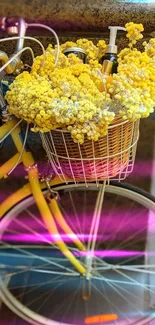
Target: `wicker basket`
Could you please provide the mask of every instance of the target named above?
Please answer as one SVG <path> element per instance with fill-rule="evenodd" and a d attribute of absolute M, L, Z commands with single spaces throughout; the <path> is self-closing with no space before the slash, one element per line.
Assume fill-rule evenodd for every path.
<path fill-rule="evenodd" d="M 135 122 L 123 121 L 117 119 L 114 123 L 109 126 L 107 135 L 95 142 L 86 139 L 83 145 L 81 145 L 74 143 L 69 132 L 61 130 L 57 130 L 41 135 L 44 149 L 46 150 L 49 160 L 51 163 L 52 167 L 59 176 L 65 178 L 63 179 L 69 178 L 76 182 L 87 182 L 114 179 L 123 179 L 132 171 L 134 163 L 137 143 L 139 136 L 139 121 Z"/>

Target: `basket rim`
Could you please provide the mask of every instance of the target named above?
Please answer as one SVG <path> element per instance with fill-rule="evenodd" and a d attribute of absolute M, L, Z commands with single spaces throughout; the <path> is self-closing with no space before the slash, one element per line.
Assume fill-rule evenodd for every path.
<path fill-rule="evenodd" d="M 82 158 L 70 157 L 68 158 L 67 156 L 63 156 L 56 154 L 52 152 L 52 156 L 62 159 L 66 160 L 81 161 L 81 160 L 84 161 L 94 161 L 113 158 L 121 155 L 127 152 L 131 149 L 135 147 L 139 139 L 139 131 L 138 133 L 138 137 L 137 135 L 136 139 L 133 144 L 129 147 L 128 147 L 122 151 L 116 153 L 112 155 L 106 156 L 97 157 L 89 158 L 84 158 L 80 159 Z M 80 146 L 80 144 L 77 145 Z"/>
<path fill-rule="evenodd" d="M 139 120 L 135 121 L 123 120 L 119 119 L 121 120 L 118 119 L 118 122 L 120 123 L 116 123 L 117 120 L 114 120 L 113 123 L 108 126 L 107 130 L 113 129 L 114 128 L 125 124 L 129 122 L 132 123 L 134 123 L 138 121 Z M 47 132 L 45 132 L 43 133 L 57 132 L 69 133 L 71 132 L 65 129 L 54 129 L 56 130 L 51 130 Z"/>

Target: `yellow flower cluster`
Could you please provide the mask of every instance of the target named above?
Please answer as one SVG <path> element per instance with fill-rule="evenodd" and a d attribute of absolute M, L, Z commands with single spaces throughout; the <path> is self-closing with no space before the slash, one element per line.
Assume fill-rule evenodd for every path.
<path fill-rule="evenodd" d="M 106 134 L 108 125 L 113 121 L 115 114 L 107 109 L 111 100 L 109 95 L 98 89 L 98 85 L 103 80 L 96 74 L 96 68 L 92 68 L 90 64 L 82 64 L 76 56 L 72 54 L 68 57 L 61 53 L 57 67 L 54 66 L 55 51 L 50 45 L 46 51 L 46 57 L 45 64 L 42 66 L 43 56 L 37 57 L 34 61 L 32 68 L 31 73 L 25 72 L 19 75 L 11 85 L 9 90 L 6 95 L 9 111 L 16 116 L 34 124 L 33 131 L 48 132 L 57 128 L 65 129 L 69 130 L 74 141 L 83 144 L 85 135 L 88 139 L 97 140 L 101 136 Z"/>
<path fill-rule="evenodd" d="M 101 66 L 99 63 L 100 56 L 104 55 L 106 46 L 104 41 L 99 41 L 97 45 L 86 39 L 81 39 L 76 42 L 67 42 L 61 45 L 59 58 L 57 66 L 55 66 L 56 48 L 49 45 L 46 51 L 46 57 L 44 62 L 43 55 L 36 57 L 33 63 L 32 68 L 30 73 L 24 72 L 17 76 L 6 95 L 6 99 L 8 103 L 8 108 L 11 113 L 33 124 L 33 132 L 48 132 L 57 128 L 68 130 L 71 134 L 74 141 L 82 144 L 85 138 L 96 141 L 107 133 L 108 126 L 114 119 L 116 115 L 129 120 L 134 121 L 143 117 L 147 117 L 153 110 L 155 106 L 155 39 L 151 39 L 148 43 L 144 43 L 144 51 L 140 52 L 133 46 L 137 40 L 142 38 L 143 25 L 139 24 L 129 23 L 126 26 L 129 42 L 129 47 L 122 50 L 118 56 L 118 72 L 107 78 L 101 71 Z M 84 48 L 87 55 L 88 60 L 87 64 L 83 64 L 77 56 L 73 54 L 66 56 L 63 53 L 64 49 L 74 46 Z"/>
<path fill-rule="evenodd" d="M 128 119 L 134 121 L 141 118 L 148 117 L 151 112 L 153 112 L 155 105 L 155 89 L 154 85 L 155 79 L 155 40 L 151 39 L 148 43 L 144 42 L 145 49 L 144 53 L 139 51 L 135 48 L 126 48 L 122 50 L 119 54 L 118 63 L 118 73 L 113 76 L 113 84 L 109 90 L 113 99 L 115 99 L 115 106 L 117 106 L 119 113 L 123 119 Z"/>
<path fill-rule="evenodd" d="M 145 49 L 146 54 L 150 57 L 151 57 L 155 56 L 155 40 L 153 37 L 152 40 L 151 38 L 147 44 L 147 42 L 143 42 L 143 45 Z"/>
<path fill-rule="evenodd" d="M 143 25 L 141 24 L 136 24 L 132 22 L 130 22 L 125 25 L 127 32 L 127 33 L 126 37 L 130 40 L 129 47 L 131 47 L 136 44 L 136 42 L 142 38 L 143 38 L 143 35 L 140 33 L 144 31 Z"/>

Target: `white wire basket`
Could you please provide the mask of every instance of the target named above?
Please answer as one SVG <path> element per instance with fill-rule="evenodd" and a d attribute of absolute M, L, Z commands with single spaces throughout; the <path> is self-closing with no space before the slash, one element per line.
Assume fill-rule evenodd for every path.
<path fill-rule="evenodd" d="M 52 170 L 63 180 L 67 183 L 71 179 L 74 183 L 85 182 L 85 183 L 103 181 L 112 179 L 119 180 L 119 181 L 125 179 L 133 170 L 136 151 L 139 134 L 139 121 L 134 122 L 124 121 L 117 119 L 114 123 L 110 125 L 106 136 L 102 137 L 97 141 L 93 141 L 85 139 L 84 144 L 81 145 L 73 142 L 69 131 L 63 130 L 57 130 L 46 133 L 41 133 L 42 144 L 47 154 Z"/>

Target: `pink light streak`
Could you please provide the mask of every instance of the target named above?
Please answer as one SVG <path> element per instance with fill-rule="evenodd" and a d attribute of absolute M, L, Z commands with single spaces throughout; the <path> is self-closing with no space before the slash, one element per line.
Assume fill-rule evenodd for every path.
<path fill-rule="evenodd" d="M 103 250 L 99 251 L 97 250 L 92 253 L 91 251 L 75 253 L 75 255 L 82 256 L 92 257 L 94 256 L 98 257 L 117 258 L 127 257 L 140 256 L 144 256 L 145 254 L 145 252 L 137 251 L 119 250 Z M 147 253 L 154 256 L 155 254 L 155 252 Z"/>
<path fill-rule="evenodd" d="M 136 161 L 134 165 L 134 168 L 132 172 L 130 177 L 140 176 L 141 177 L 155 177 L 155 175 L 152 175 L 152 170 L 155 170 L 154 163 L 151 163 L 153 162 L 150 160 L 145 161 Z M 48 172 L 52 169 L 51 168 L 46 162 L 41 162 L 39 161 L 37 162 L 39 171 L 46 174 Z M 19 165 L 18 168 L 15 169 L 11 177 L 23 177 L 26 175 L 27 175 L 22 165 Z"/>
<path fill-rule="evenodd" d="M 20 242 L 27 243 L 31 242 L 36 243 L 44 243 L 48 242 L 48 241 L 52 243 L 56 239 L 60 238 L 58 235 L 52 235 L 44 233 L 38 234 L 39 235 L 27 234 L 23 233 L 23 234 L 16 235 L 12 234 L 13 235 L 7 234 L 2 236 L 2 240 L 4 241 L 15 242 Z M 74 235 L 72 235 L 60 234 L 61 237 L 65 242 L 72 242 L 72 239 L 76 239 L 77 237 L 81 240 L 88 240 L 89 236 L 92 240 L 94 238 L 93 234 L 91 237 L 89 234 L 79 234 L 76 236 Z M 104 239 L 105 240 L 109 239 L 109 237 L 105 235 L 99 235 L 97 236 L 98 240 Z"/>

